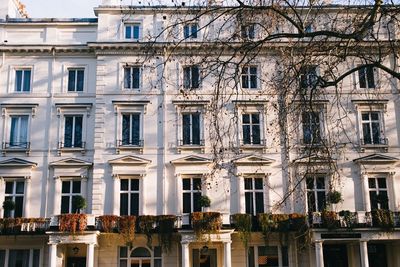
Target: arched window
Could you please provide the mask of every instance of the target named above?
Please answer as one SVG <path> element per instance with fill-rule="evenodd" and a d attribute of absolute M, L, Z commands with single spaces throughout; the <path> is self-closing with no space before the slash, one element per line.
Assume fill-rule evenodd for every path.
<path fill-rule="evenodd" d="M 119 247 L 119 266 L 122 267 L 162 267 L 161 248 L 159 247 L 153 247 L 153 250 L 146 247 L 135 247 L 131 250 L 127 247 Z"/>

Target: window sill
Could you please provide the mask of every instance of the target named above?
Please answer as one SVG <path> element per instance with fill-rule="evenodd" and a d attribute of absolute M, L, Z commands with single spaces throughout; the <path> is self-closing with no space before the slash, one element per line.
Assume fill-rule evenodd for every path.
<path fill-rule="evenodd" d="M 70 153 L 79 152 L 83 155 L 85 155 L 86 151 L 86 148 L 84 147 L 61 147 L 63 148 L 58 148 L 57 151 L 58 156 L 61 156 L 62 153 Z"/>
<path fill-rule="evenodd" d="M 116 149 L 116 154 L 120 154 L 121 151 L 136 151 L 140 154 L 143 154 L 143 145 L 120 145 L 122 146 L 117 146 Z"/>
<path fill-rule="evenodd" d="M 191 151 L 196 152 L 205 153 L 205 146 L 203 145 L 181 145 L 177 147 L 177 153 L 179 153 L 179 154 L 183 151 Z"/>
<path fill-rule="evenodd" d="M 383 152 L 388 152 L 389 145 L 387 144 L 362 144 L 364 145 L 360 145 L 360 152 L 365 152 L 365 150 L 377 150 Z"/>
<path fill-rule="evenodd" d="M 4 148 L 1 150 L 4 157 L 7 153 L 26 153 L 27 156 L 29 156 L 31 150 L 29 149 L 31 148 Z"/>
<path fill-rule="evenodd" d="M 258 151 L 262 150 L 263 155 L 266 151 L 267 147 L 265 145 L 261 144 L 244 144 L 239 146 L 239 151 L 240 153 L 244 153 L 244 151 Z"/>

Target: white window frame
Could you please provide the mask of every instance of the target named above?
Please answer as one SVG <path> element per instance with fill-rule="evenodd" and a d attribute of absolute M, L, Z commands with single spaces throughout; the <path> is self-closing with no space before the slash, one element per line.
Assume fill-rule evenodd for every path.
<path fill-rule="evenodd" d="M 313 82 L 314 83 L 318 82 L 317 81 L 318 76 L 320 75 L 320 71 L 318 66 L 314 65 L 306 65 L 305 67 L 304 65 L 301 71 L 300 69 L 299 84 L 300 89 L 310 89 L 314 88 Z M 303 85 L 303 80 L 304 80 L 308 81 L 306 85 Z M 318 85 L 315 87 L 318 88 Z M 310 71 L 313 70 L 313 72 Z"/>
<path fill-rule="evenodd" d="M 197 90 L 201 89 L 202 83 L 202 73 L 201 68 L 199 64 L 194 64 L 190 65 L 183 65 L 182 68 L 182 75 L 181 73 L 182 81 L 182 88 L 185 90 Z M 193 87 L 193 78 L 192 73 L 193 73 L 192 69 L 193 67 L 197 67 L 198 69 L 198 87 Z M 190 69 L 189 86 L 186 86 L 186 80 L 185 71 L 188 67 Z"/>
<path fill-rule="evenodd" d="M 325 198 L 325 209 L 327 205 L 327 198 L 326 196 L 328 192 L 329 188 L 329 179 L 328 174 L 324 173 L 313 173 L 311 174 L 306 174 L 304 179 L 305 185 L 305 200 L 306 212 L 319 212 L 323 211 L 323 208 L 318 206 L 318 193 L 320 192 L 324 192 Z M 315 204 L 316 209 L 315 211 L 311 210 L 310 209 L 308 202 L 308 194 L 310 193 L 314 194 Z M 318 189 L 317 186 L 317 179 L 319 178 L 323 178 L 324 180 L 324 188 L 322 189 Z M 308 190 L 307 185 L 307 179 L 312 177 L 313 181 L 313 188 Z"/>
<path fill-rule="evenodd" d="M 369 67 L 365 66 L 363 67 L 364 71 L 365 87 L 361 87 L 361 84 L 360 77 L 362 69 L 360 69 L 355 73 L 356 77 L 357 85 L 355 86 L 359 89 L 364 89 L 371 90 L 378 89 L 379 87 L 379 72 L 377 68 L 373 67 L 371 67 L 373 71 L 374 86 L 372 87 L 369 86 L 368 81 L 368 73 L 367 68 Z"/>
<path fill-rule="evenodd" d="M 203 176 L 199 175 L 182 175 L 180 181 L 181 201 L 180 200 L 181 211 L 182 215 L 188 215 L 193 212 L 194 212 L 194 194 L 196 193 L 200 193 L 200 196 L 203 195 L 203 187 L 204 189 L 203 182 Z M 189 193 L 190 195 L 191 209 L 190 207 L 191 212 L 189 213 L 184 213 L 184 207 L 183 203 L 184 199 L 183 197 L 184 193 Z M 200 179 L 201 187 L 202 188 L 198 189 L 193 188 L 193 179 Z M 190 189 L 186 191 L 183 187 L 183 180 L 186 179 L 190 179 Z M 199 212 L 200 210 L 201 212 L 201 206 L 200 208 Z"/>
<path fill-rule="evenodd" d="M 135 64 L 131 64 L 127 63 L 122 65 L 122 75 L 121 79 L 122 83 L 121 86 L 123 91 L 128 92 L 137 92 L 142 90 L 143 88 L 143 66 Z M 133 68 L 137 68 L 139 71 L 139 84 L 138 88 L 134 87 L 133 88 L 133 83 L 131 79 L 130 83 L 130 87 L 125 87 L 125 69 L 126 69 L 129 68 L 130 70 L 130 74 L 132 77 L 132 70 Z"/>
<path fill-rule="evenodd" d="M 267 126 L 266 108 L 265 103 L 260 103 L 245 102 L 236 104 L 236 109 L 238 120 L 237 130 L 238 134 L 238 138 L 237 143 L 242 147 L 266 147 L 267 143 L 266 136 L 266 124 Z M 260 136 L 260 144 L 244 144 L 243 141 L 244 140 L 243 136 L 243 114 L 255 114 L 259 114 Z"/>
<path fill-rule="evenodd" d="M 324 108 L 316 107 L 312 110 L 306 110 L 301 113 L 301 144 L 306 145 L 321 145 L 321 144 L 325 138 L 325 110 Z M 318 116 L 319 122 L 319 141 L 317 143 L 315 140 L 311 140 L 311 142 L 306 142 L 305 138 L 306 138 L 304 130 L 304 124 L 303 117 L 305 113 L 310 114 L 314 114 Z M 307 122 L 309 126 L 314 125 L 309 121 Z M 310 119 L 309 115 L 307 119 Z"/>
<path fill-rule="evenodd" d="M 123 101 L 113 101 L 114 108 L 115 118 L 116 127 L 115 125 L 115 135 L 114 139 L 116 143 L 116 149 L 118 154 L 120 149 L 139 149 L 141 153 L 145 144 L 144 135 L 144 125 L 145 115 L 147 112 L 147 105 L 149 101 L 136 102 L 132 101 L 127 102 Z M 123 114 L 139 114 L 140 119 L 139 132 L 139 146 L 129 145 L 122 145 L 123 121 Z"/>
<path fill-rule="evenodd" d="M 63 78 L 63 93 L 70 94 L 80 94 L 88 92 L 88 82 L 89 74 L 88 76 L 89 66 L 87 65 L 82 64 L 76 65 L 71 65 L 73 64 L 69 65 L 63 65 L 63 71 L 64 69 Z M 69 75 L 69 71 L 72 70 L 77 70 L 79 69 L 84 71 L 84 76 L 83 91 L 68 91 Z M 75 87 L 76 89 L 76 85 L 75 83 Z"/>
<path fill-rule="evenodd" d="M 202 120 L 203 122 L 202 113 L 200 112 L 182 112 L 181 115 L 181 121 L 182 129 L 181 136 L 182 134 L 181 144 L 179 145 L 186 146 L 201 146 L 204 140 L 203 138 L 202 129 Z M 198 124 L 199 132 L 199 144 L 194 144 L 193 141 L 193 130 L 194 126 L 193 121 L 193 116 L 194 114 L 198 114 L 199 116 L 199 126 Z M 183 117 L 187 115 L 190 115 L 190 120 L 189 127 L 190 131 L 189 144 L 185 143 L 184 142 L 184 136 L 183 132 L 184 128 L 184 122 Z"/>
<path fill-rule="evenodd" d="M 266 185 L 266 177 L 261 175 L 247 175 L 243 177 L 242 182 L 243 182 L 244 208 L 245 214 L 246 212 L 246 193 L 251 193 L 252 197 L 253 205 L 252 215 L 257 215 L 256 208 L 256 193 L 262 193 L 263 199 L 263 204 L 262 202 L 263 209 L 263 213 L 265 213 L 267 209 L 266 206 L 266 189 L 265 191 Z M 256 189 L 255 186 L 255 179 L 261 179 L 262 181 L 262 188 L 260 189 Z M 246 179 L 251 179 L 252 188 L 250 189 L 246 189 L 245 185 L 246 183 Z"/>
<path fill-rule="evenodd" d="M 360 140 L 362 139 L 363 140 L 362 144 L 365 145 L 381 145 L 385 144 L 385 138 L 384 123 L 382 111 L 376 110 L 371 110 L 369 111 L 361 111 L 360 114 L 361 128 L 360 126 L 361 133 Z M 372 123 L 376 122 L 380 123 L 379 124 L 379 140 L 376 144 L 373 140 L 373 130 Z M 365 143 L 364 135 L 364 124 L 368 124 L 369 125 L 370 133 L 371 143 Z M 371 113 L 377 113 L 378 115 L 378 120 L 373 120 L 371 117 Z M 367 120 L 363 120 L 363 114 L 369 114 L 369 119 Z"/>
<path fill-rule="evenodd" d="M 388 209 L 390 209 L 392 205 L 391 204 L 391 191 L 390 189 L 392 185 L 390 182 L 390 180 L 387 174 L 383 173 L 379 174 L 378 173 L 373 175 L 368 175 L 367 180 L 367 187 L 368 189 L 367 196 L 366 196 L 369 200 L 369 205 L 370 205 L 369 209 L 372 210 L 372 202 L 370 196 L 370 192 L 376 192 L 378 196 L 378 193 L 382 191 L 385 191 L 387 195 L 388 199 Z M 385 179 L 386 184 L 386 188 L 385 189 L 381 188 L 379 188 L 378 181 L 378 179 Z M 374 188 L 370 188 L 369 185 L 369 180 L 374 178 L 376 187 Z M 382 208 L 380 203 L 376 203 L 378 204 L 378 208 L 380 209 Z"/>
<path fill-rule="evenodd" d="M 58 145 L 57 143 L 58 154 L 60 155 L 62 151 L 73 151 L 78 150 L 83 153 L 86 149 L 87 145 L 87 133 L 88 121 L 87 117 L 89 117 L 91 112 L 92 104 L 56 104 L 58 121 L 58 127 L 59 131 L 58 136 Z M 65 139 L 65 116 L 82 116 L 82 147 L 60 147 L 59 144 L 64 143 Z"/>
<path fill-rule="evenodd" d="M 10 142 L 11 136 L 11 122 L 13 116 L 28 116 L 27 135 L 27 147 L 20 150 L 26 150 L 28 154 L 29 147 L 28 147 L 31 140 L 31 132 L 32 120 L 36 113 L 36 105 L 29 105 L 23 106 L 25 105 L 19 106 L 18 105 L 12 106 L 14 105 L 8 106 L 7 105 L 4 107 L 2 107 L 3 127 L 3 149 L 5 148 L 5 144 Z M 20 149 L 16 147 L 9 147 L 10 150 L 16 149 Z"/>
<path fill-rule="evenodd" d="M 200 25 L 197 21 L 189 21 L 185 23 L 184 23 L 182 27 L 183 39 L 189 41 L 196 40 L 200 39 L 200 34 L 201 30 Z M 192 35 L 192 29 L 195 24 L 197 28 L 196 35 L 194 38 Z M 185 35 L 185 28 L 188 27 L 189 27 L 189 35 L 187 38 Z"/>
<path fill-rule="evenodd" d="M 26 195 L 28 183 L 27 183 L 25 178 L 23 177 L 16 177 L 8 178 L 9 177 L 5 178 L 3 182 L 4 184 L 4 196 L 3 203 L 6 197 L 11 197 L 14 202 L 15 202 L 15 197 L 19 197 L 22 196 L 23 198 L 22 210 L 21 212 L 23 218 L 25 215 L 26 201 Z M 24 184 L 24 192 L 21 194 L 17 194 L 16 191 L 16 183 L 18 182 L 23 182 Z M 12 193 L 6 193 L 6 183 L 8 182 L 12 182 L 13 184 L 13 189 Z M 12 210 L 10 216 L 11 218 L 15 218 L 15 210 Z M 4 217 L 4 207 L 1 216 Z"/>
<path fill-rule="evenodd" d="M 261 88 L 261 78 L 260 80 L 261 69 L 259 65 L 260 64 L 247 64 L 240 67 L 240 86 L 242 89 L 249 90 L 256 90 Z M 251 87 L 251 77 L 253 76 L 256 75 L 256 87 Z M 248 87 L 244 87 L 243 80 L 244 77 L 247 77 L 248 85 Z M 256 68 L 256 74 L 251 74 L 250 70 L 252 69 L 250 68 Z M 247 69 L 246 73 L 243 73 L 244 68 L 245 69 Z"/>
<path fill-rule="evenodd" d="M 72 210 L 73 202 L 73 197 L 75 196 L 79 196 L 86 197 L 83 195 L 83 191 L 82 187 L 83 187 L 82 179 L 73 178 L 69 178 L 67 179 L 62 179 L 61 182 L 61 187 L 60 211 L 61 214 L 62 210 L 62 199 L 65 195 L 66 196 L 69 198 L 69 211 L 66 213 L 74 213 L 76 212 Z M 64 182 L 70 182 L 70 192 L 68 193 L 63 193 L 62 191 L 62 187 Z M 73 182 L 77 182 L 78 180 L 80 183 L 80 192 L 78 193 L 74 193 L 72 192 L 73 188 Z"/>
<path fill-rule="evenodd" d="M 119 195 L 118 193 L 120 207 L 119 208 L 119 215 L 121 215 L 121 201 L 120 203 L 121 194 L 128 194 L 128 215 L 133 215 L 135 214 L 130 214 L 131 206 L 131 200 L 130 195 L 133 194 L 138 194 L 138 201 L 139 199 L 138 208 L 138 214 L 139 216 L 143 214 L 144 197 L 143 196 L 143 179 L 141 176 L 137 175 L 121 175 L 118 180 L 119 186 Z M 137 190 L 131 190 L 131 180 L 138 180 L 139 184 L 139 189 Z M 121 180 L 129 180 L 128 185 L 128 190 L 122 190 L 121 185 Z"/>
<path fill-rule="evenodd" d="M 11 81 L 9 91 L 10 93 L 21 94 L 28 94 L 32 93 L 33 89 L 33 83 L 34 69 L 32 65 L 26 65 L 24 66 L 12 66 L 11 69 L 11 76 L 10 74 Z M 23 71 L 27 70 L 31 70 L 30 85 L 29 91 L 17 91 L 17 85 L 16 76 L 17 78 L 16 72 L 19 71 Z M 23 78 L 22 80 L 22 87 L 23 85 Z"/>
<path fill-rule="evenodd" d="M 64 125 L 63 136 L 64 136 L 63 141 L 63 148 L 83 148 L 84 146 L 83 136 L 84 120 L 84 115 L 80 114 L 64 114 L 63 118 L 64 120 L 63 127 Z M 67 120 L 67 118 L 71 118 L 73 119 L 72 126 L 72 135 L 71 146 L 66 147 L 65 144 L 65 131 Z M 82 131 L 81 136 L 82 134 L 82 140 L 80 140 L 82 145 L 80 146 L 76 146 L 74 145 L 76 140 L 75 133 L 75 128 L 77 124 L 76 119 L 76 118 L 82 118 L 82 123 L 81 128 L 82 126 Z"/>
<path fill-rule="evenodd" d="M 126 247 L 127 251 L 127 257 L 121 257 L 120 252 L 121 254 L 121 250 L 122 246 L 118 247 L 118 262 L 120 262 L 122 260 L 126 260 L 127 264 L 127 266 L 130 266 L 131 264 L 131 260 L 135 260 L 150 259 L 151 265 L 149 266 L 153 267 L 155 265 L 155 261 L 157 260 L 161 260 L 161 263 L 163 263 L 163 258 L 161 253 L 161 256 L 156 257 L 154 251 L 156 246 L 153 246 L 152 249 L 147 246 L 138 246 L 134 247 L 131 249 L 128 248 L 130 247 Z M 130 256 L 133 251 L 138 248 L 144 248 L 148 250 L 150 254 L 150 257 L 146 258 L 147 257 L 140 258 L 132 257 Z"/>
<path fill-rule="evenodd" d="M 246 40 L 255 40 L 256 38 L 256 24 L 254 23 L 245 23 L 240 25 L 240 35 L 241 39 Z"/>
<path fill-rule="evenodd" d="M 121 39 L 127 40 L 138 41 L 142 40 L 143 36 L 142 32 L 143 32 L 142 22 L 140 21 L 125 21 L 123 27 L 123 38 Z M 138 27 L 138 38 L 135 38 L 134 35 L 134 27 Z M 126 36 L 127 32 L 127 27 L 130 27 L 131 29 L 131 36 L 129 37 Z"/>
<path fill-rule="evenodd" d="M 43 253 L 42 248 L 38 247 L 26 247 L 24 246 L 12 247 L 9 246 L 5 248 L 0 248 L 0 250 L 6 251 L 5 252 L 5 265 L 3 266 L 9 266 L 10 252 L 10 250 L 29 250 L 29 266 L 25 266 L 28 267 L 32 267 L 33 265 L 33 251 L 35 250 L 39 250 L 39 266 L 43 266 Z"/>

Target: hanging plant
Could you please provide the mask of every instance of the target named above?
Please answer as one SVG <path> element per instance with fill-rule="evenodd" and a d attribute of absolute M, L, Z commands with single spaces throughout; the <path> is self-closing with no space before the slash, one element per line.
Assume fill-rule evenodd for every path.
<path fill-rule="evenodd" d="M 152 215 L 143 215 L 138 217 L 139 224 L 139 228 L 140 232 L 146 235 L 147 243 L 148 246 L 151 247 L 152 241 L 152 235 L 157 221 L 157 217 Z"/>
<path fill-rule="evenodd" d="M 82 232 L 86 229 L 87 223 L 87 218 L 86 214 L 62 214 L 58 216 L 59 222 L 59 230 L 62 232 L 70 232 L 74 235 L 77 231 Z"/>
<path fill-rule="evenodd" d="M 218 233 L 220 230 L 222 226 L 222 222 L 221 215 L 219 212 L 193 212 L 191 215 L 192 227 L 197 239 L 202 239 L 203 235 L 205 234 L 209 234 Z"/>
<path fill-rule="evenodd" d="M 336 204 L 342 201 L 342 196 L 340 192 L 338 191 L 333 190 L 333 191 L 328 192 L 326 197 L 328 202 L 331 204 Z"/>
<path fill-rule="evenodd" d="M 380 227 L 384 228 L 388 230 L 392 230 L 394 227 L 394 221 L 393 212 L 389 210 L 381 209 L 376 209 L 378 210 L 373 210 L 371 211 L 373 224 L 376 227 Z"/>
<path fill-rule="evenodd" d="M 211 201 L 209 197 L 205 195 L 201 195 L 203 196 L 200 196 L 199 201 L 199 205 L 202 207 L 207 208 L 205 207 L 210 207 L 211 203 Z"/>
<path fill-rule="evenodd" d="M 115 215 L 101 215 L 103 216 L 99 216 L 98 219 L 100 223 L 101 231 L 105 232 L 106 233 L 113 233 L 115 229 L 117 229 L 118 226 L 119 216 Z"/>
<path fill-rule="evenodd" d="M 252 222 L 252 218 L 251 214 L 233 214 L 232 217 L 233 221 L 235 225 L 235 229 L 238 231 L 239 237 L 241 240 L 243 244 L 247 251 L 249 240 L 250 242 L 251 236 Z"/>
<path fill-rule="evenodd" d="M 164 252 L 169 253 L 171 249 L 172 245 L 172 238 L 175 227 L 175 225 L 177 218 L 175 215 L 159 215 L 158 217 L 157 215 L 158 231 L 158 239 L 161 247 Z"/>
<path fill-rule="evenodd" d="M 277 230 L 285 232 L 289 231 L 289 225 L 290 227 L 289 219 L 289 215 L 287 214 L 277 214 L 265 213 L 263 214 L 258 214 L 258 219 L 262 232 L 268 232 L 273 230 Z"/>
<path fill-rule="evenodd" d="M 11 215 L 11 211 L 14 210 L 15 210 L 16 205 L 14 201 L 11 199 L 8 199 L 4 200 L 3 204 L 3 208 L 5 212 L 5 217 L 10 217 Z"/>
<path fill-rule="evenodd" d="M 73 206 L 77 207 L 76 208 L 76 213 L 80 213 L 82 209 L 85 209 L 87 205 L 86 200 L 83 196 L 79 195 L 78 196 L 74 196 L 73 201 Z"/>
<path fill-rule="evenodd" d="M 119 231 L 120 233 L 123 237 L 127 245 L 127 246 L 131 247 L 133 243 L 135 236 L 136 221 L 136 217 L 134 216 L 121 216 L 119 222 Z"/>

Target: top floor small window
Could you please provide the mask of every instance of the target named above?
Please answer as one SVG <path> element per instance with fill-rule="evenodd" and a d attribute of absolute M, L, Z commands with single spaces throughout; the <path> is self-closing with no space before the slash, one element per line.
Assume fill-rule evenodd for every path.
<path fill-rule="evenodd" d="M 198 28 L 199 28 L 197 23 L 188 23 L 184 25 L 184 38 L 187 39 L 197 39 L 198 37 Z"/>
<path fill-rule="evenodd" d="M 138 23 L 135 23 L 131 24 L 126 24 L 125 27 L 125 39 L 138 40 L 140 39 L 140 24 Z"/>
<path fill-rule="evenodd" d="M 358 70 L 359 82 L 359 87 L 368 89 L 369 88 L 374 88 L 376 87 L 375 76 L 375 69 L 371 66 L 365 66 Z"/>
<path fill-rule="evenodd" d="M 31 70 L 30 68 L 28 69 L 17 69 L 15 73 L 15 92 L 30 92 L 31 90 Z"/>
<path fill-rule="evenodd" d="M 127 89 L 140 89 L 141 71 L 139 66 L 125 66 L 124 69 L 124 88 Z"/>
<path fill-rule="evenodd" d="M 69 69 L 68 70 L 68 92 L 82 92 L 84 87 L 84 69 L 82 68 L 71 68 Z"/>
<path fill-rule="evenodd" d="M 253 24 L 249 24 L 247 25 L 242 25 L 241 28 L 241 38 L 244 39 L 253 40 L 255 37 L 255 25 Z"/>

